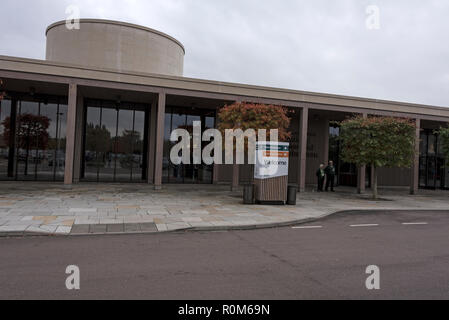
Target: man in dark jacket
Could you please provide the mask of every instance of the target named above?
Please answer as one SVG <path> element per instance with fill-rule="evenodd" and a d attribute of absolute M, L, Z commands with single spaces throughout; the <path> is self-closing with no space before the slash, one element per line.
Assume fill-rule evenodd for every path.
<path fill-rule="evenodd" d="M 331 192 L 335 192 L 334 189 L 335 178 L 336 172 L 333 161 L 330 161 L 328 166 L 326 167 L 325 172 L 327 180 L 326 185 L 326 192 L 330 191 L 329 190 L 329 186 L 331 188 Z"/>
<path fill-rule="evenodd" d="M 323 192 L 325 177 L 325 172 L 324 168 L 325 168 L 324 164 L 321 164 L 319 169 L 318 169 L 316 174 L 318 181 L 318 187 L 317 191 L 319 192 Z"/>

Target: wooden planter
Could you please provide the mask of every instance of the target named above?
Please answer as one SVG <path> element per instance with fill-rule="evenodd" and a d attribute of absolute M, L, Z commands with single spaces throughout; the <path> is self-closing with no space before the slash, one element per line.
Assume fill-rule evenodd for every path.
<path fill-rule="evenodd" d="M 285 204 L 287 200 L 288 184 L 288 176 L 284 176 L 282 177 L 278 177 L 266 179 L 254 179 L 255 185 L 255 197 L 257 202 L 270 202 L 268 203 L 277 202 L 281 202 Z"/>

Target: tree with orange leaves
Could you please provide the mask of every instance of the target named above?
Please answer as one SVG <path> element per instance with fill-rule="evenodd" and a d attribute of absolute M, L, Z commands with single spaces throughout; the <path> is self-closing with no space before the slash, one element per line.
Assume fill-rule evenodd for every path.
<path fill-rule="evenodd" d="M 288 141 L 292 134 L 288 130 L 291 120 L 288 115 L 290 111 L 286 108 L 281 106 L 247 103 L 243 102 L 238 102 L 231 105 L 223 107 L 219 112 L 218 116 L 219 120 L 219 129 L 224 137 L 225 130 L 231 129 L 235 130 L 240 129 L 244 131 L 251 129 L 255 130 L 258 136 L 258 131 L 263 129 L 267 130 L 267 139 L 270 139 L 270 130 L 274 129 L 278 129 L 279 139 L 280 142 Z"/>
<path fill-rule="evenodd" d="M 257 138 L 259 135 L 259 130 L 266 130 L 266 136 L 267 140 L 270 140 L 270 130 L 278 129 L 278 138 L 280 142 L 284 142 L 289 141 L 291 134 L 288 130 L 289 129 L 291 120 L 289 116 L 290 111 L 286 107 L 272 105 L 248 103 L 244 102 L 237 102 L 235 103 L 224 107 L 219 111 L 218 116 L 219 123 L 217 128 L 221 131 L 222 136 L 226 136 L 226 130 L 236 130 L 240 129 L 244 132 L 247 130 L 254 130 Z M 245 148 L 248 149 L 248 141 L 245 141 Z M 234 166 L 238 166 L 236 163 Z"/>
<path fill-rule="evenodd" d="M 3 85 L 3 82 L 0 78 L 0 101 L 3 100 L 4 96 L 5 96 L 5 92 L 1 91 L 1 89 Z"/>

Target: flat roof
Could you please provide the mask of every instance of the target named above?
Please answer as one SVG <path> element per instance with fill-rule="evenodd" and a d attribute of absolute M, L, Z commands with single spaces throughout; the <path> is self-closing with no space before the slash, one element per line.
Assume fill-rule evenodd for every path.
<path fill-rule="evenodd" d="M 449 108 L 418 104 L 331 94 L 309 92 L 296 90 L 242 84 L 182 77 L 133 72 L 119 72 L 115 70 L 95 68 L 90 68 L 74 65 L 47 61 L 6 56 L 0 56 L 0 77 L 6 77 L 13 72 L 37 75 L 58 77 L 53 82 L 58 83 L 65 83 L 74 82 L 78 79 L 108 82 L 109 83 L 124 84 L 183 90 L 194 92 L 205 92 L 223 96 L 228 95 L 252 98 L 277 100 L 284 105 L 287 100 L 293 106 L 306 103 L 342 107 L 342 113 L 345 107 L 350 107 L 371 110 L 415 114 L 449 118 Z"/>
<path fill-rule="evenodd" d="M 79 19 L 80 24 L 85 23 L 89 23 L 102 24 L 107 25 L 107 24 L 136 29 L 141 30 L 159 35 L 168 39 L 174 42 L 180 46 L 185 53 L 186 53 L 184 45 L 180 41 L 173 37 L 167 34 L 157 30 L 147 27 L 135 24 L 124 22 L 112 20 L 98 19 Z M 67 23 L 65 19 L 51 24 L 47 28 L 45 34 L 47 35 L 51 29 L 61 25 L 65 25 Z"/>

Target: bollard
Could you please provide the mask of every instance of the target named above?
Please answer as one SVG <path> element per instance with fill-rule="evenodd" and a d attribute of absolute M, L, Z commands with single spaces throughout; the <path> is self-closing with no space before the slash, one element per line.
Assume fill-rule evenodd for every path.
<path fill-rule="evenodd" d="M 290 205 L 296 205 L 297 201 L 297 195 L 298 187 L 295 185 L 292 185 L 288 186 L 288 193 L 287 204 Z"/>
<path fill-rule="evenodd" d="M 254 185 L 245 185 L 244 188 L 244 192 L 243 196 L 244 204 L 251 205 L 255 203 L 254 198 Z"/>

